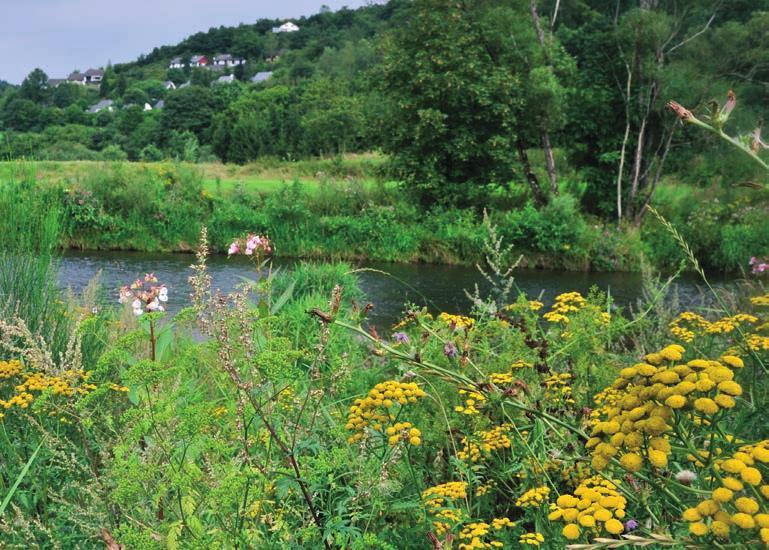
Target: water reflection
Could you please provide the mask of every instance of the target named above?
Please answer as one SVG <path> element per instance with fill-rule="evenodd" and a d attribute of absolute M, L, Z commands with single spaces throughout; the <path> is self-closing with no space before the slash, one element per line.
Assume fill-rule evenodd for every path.
<path fill-rule="evenodd" d="M 473 289 L 477 283 L 483 293 L 488 286 L 475 268 L 470 267 L 427 264 L 401 264 L 366 262 L 358 265 L 361 287 L 375 307 L 370 316 L 371 322 L 380 327 L 387 327 L 398 319 L 406 302 L 429 306 L 434 311 L 445 311 L 456 313 L 466 311 L 470 303 L 464 291 Z M 190 290 L 188 279 L 191 273 L 189 266 L 195 261 L 194 256 L 187 254 L 154 254 L 130 252 L 68 252 L 62 260 L 59 278 L 61 286 L 70 287 L 76 292 L 83 289 L 98 271 L 102 272 L 101 282 L 107 296 L 117 296 L 117 288 L 148 272 L 154 272 L 169 288 L 169 310 L 174 312 L 187 304 Z M 516 274 L 516 285 L 531 298 L 539 298 L 547 304 L 560 292 L 576 290 L 586 294 L 593 286 L 610 293 L 618 305 L 634 306 L 642 294 L 641 274 L 611 272 L 607 273 L 567 272 L 551 270 L 518 270 Z M 228 258 L 224 256 L 214 256 L 209 259 L 209 269 L 215 287 L 227 292 L 253 273 L 251 264 L 244 258 Z M 690 305 L 702 299 L 700 280 L 687 274 L 675 284 L 681 303 Z M 276 260 L 274 265 L 290 270 L 295 260 Z M 721 279 L 718 283 L 723 284 L 728 281 Z"/>

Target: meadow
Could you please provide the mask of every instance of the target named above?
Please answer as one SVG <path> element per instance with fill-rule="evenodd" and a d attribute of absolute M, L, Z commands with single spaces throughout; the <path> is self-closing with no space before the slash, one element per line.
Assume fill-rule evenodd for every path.
<path fill-rule="evenodd" d="M 117 548 L 138 550 L 224 548 L 472 549 L 477 548 L 613 548 L 639 545 L 670 548 L 740 548 L 769 546 L 769 437 L 766 412 L 769 295 L 759 275 L 748 277 L 732 291 L 718 291 L 705 311 L 679 311 L 669 278 L 645 277 L 646 296 L 632 312 L 617 308 L 606 294 L 565 292 L 549 308 L 516 291 L 512 253 L 490 220 L 484 224 L 482 276 L 494 283 L 488 295 L 474 295 L 470 311 L 435 314 L 405 305 L 402 319 L 386 333 L 367 327 L 368 308 L 349 265 L 306 265 L 274 275 L 269 258 L 282 243 L 248 232 L 228 244 L 229 252 L 251 258 L 254 276 L 228 296 L 213 290 L 205 262 L 210 253 L 207 230 L 199 234 L 196 263 L 190 269 L 191 306 L 168 319 L 164 305 L 188 297 L 171 293 L 153 274 L 137 274 L 116 294 L 100 292 L 97 279 L 79 296 L 65 294 L 54 285 L 58 241 L 66 219 L 53 194 L 50 203 L 34 186 L 0 197 L 2 312 L 0 316 L 0 432 L 6 452 L 0 476 L 0 537 L 4 548 Z M 658 221 L 683 248 L 691 269 L 701 269 L 677 230 L 663 219 Z"/>

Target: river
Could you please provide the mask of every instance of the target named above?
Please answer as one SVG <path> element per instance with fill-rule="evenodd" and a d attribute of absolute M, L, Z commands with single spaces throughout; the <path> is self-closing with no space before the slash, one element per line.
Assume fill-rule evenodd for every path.
<path fill-rule="evenodd" d="M 428 264 L 403 264 L 372 262 L 363 262 L 355 266 L 387 272 L 391 277 L 374 271 L 363 271 L 359 273 L 360 284 L 369 301 L 375 306 L 370 316 L 372 323 L 383 329 L 399 319 L 405 302 L 427 305 L 432 311 L 467 312 L 470 303 L 465 294 L 464 289 L 472 290 L 477 282 L 482 291 L 487 287 L 477 270 L 471 267 Z M 117 289 L 148 272 L 153 272 L 169 289 L 169 311 L 174 312 L 188 304 L 190 266 L 195 260 L 191 254 L 158 254 L 131 252 L 67 252 L 61 261 L 59 283 L 78 293 L 99 271 L 105 295 L 117 297 Z M 515 275 L 517 286 L 531 298 L 537 298 L 549 304 L 558 293 L 575 290 L 585 294 L 594 286 L 611 293 L 617 305 L 635 308 L 642 295 L 641 275 L 637 273 L 603 272 L 570 272 L 551 270 L 518 270 Z M 252 266 L 243 258 L 228 258 L 224 256 L 214 256 L 209 259 L 209 269 L 215 287 L 227 292 L 242 281 L 240 277 L 253 277 Z M 681 305 L 695 305 L 703 299 L 701 280 L 693 275 L 685 275 L 675 283 Z M 296 260 L 276 259 L 274 265 L 290 269 Z M 719 285 L 729 281 L 723 277 L 715 280 Z"/>

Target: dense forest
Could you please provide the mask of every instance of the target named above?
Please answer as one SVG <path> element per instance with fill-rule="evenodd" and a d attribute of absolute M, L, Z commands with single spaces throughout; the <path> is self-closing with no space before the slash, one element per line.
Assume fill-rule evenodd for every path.
<path fill-rule="evenodd" d="M 718 181 L 727 175 L 735 182 L 753 180 L 755 174 L 736 152 L 713 156 L 725 147 L 716 140 L 693 139 L 664 107 L 673 98 L 696 112 L 707 113 L 712 100 L 722 101 L 732 89 L 741 103 L 730 122 L 736 133 L 748 134 L 767 114 L 769 87 L 769 2 L 671 1 L 490 1 L 396 0 L 357 9 L 328 10 L 297 20 L 298 32 L 273 33 L 280 19 L 198 32 L 176 45 L 156 48 L 134 62 L 106 67 L 100 86 L 48 85 L 48 75 L 35 68 L 20 86 L 0 85 L 0 147 L 5 157 L 59 160 L 178 160 L 245 163 L 264 157 L 297 159 L 379 149 L 389 155 L 389 176 L 407 183 L 423 204 L 481 204 L 494 187 L 514 180 L 528 183 L 533 201 L 541 206 L 562 187 L 587 185 L 581 198 L 588 212 L 637 219 L 663 174 L 698 183 Z M 216 81 L 224 73 L 208 68 L 168 68 L 172 58 L 227 53 L 247 60 L 232 70 L 236 81 L 225 84 Z M 114 107 L 90 114 L 88 108 L 102 99 L 112 99 Z M 265 81 L 251 82 L 256 73 L 272 73 Z"/>

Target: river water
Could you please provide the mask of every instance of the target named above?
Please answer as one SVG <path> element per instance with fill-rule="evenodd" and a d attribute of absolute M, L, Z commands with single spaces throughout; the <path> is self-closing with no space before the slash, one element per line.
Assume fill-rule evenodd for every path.
<path fill-rule="evenodd" d="M 467 312 L 470 303 L 465 294 L 464 289 L 472 290 L 477 282 L 482 291 L 487 288 L 477 270 L 471 267 L 428 264 L 407 264 L 364 262 L 355 265 L 360 268 L 370 268 L 359 273 L 360 286 L 374 307 L 370 317 L 371 322 L 381 328 L 387 327 L 400 318 L 405 302 L 428 306 L 432 311 Z M 174 312 L 188 304 L 190 266 L 195 260 L 191 254 L 159 254 L 128 252 L 67 252 L 61 261 L 59 283 L 78 293 L 97 273 L 101 273 L 100 281 L 106 297 L 117 296 L 117 289 L 148 272 L 153 272 L 169 289 L 169 311 Z M 532 299 L 537 298 L 548 304 L 561 292 L 576 290 L 585 294 L 594 286 L 611 293 L 617 305 L 634 308 L 642 297 L 641 275 L 636 273 L 604 272 L 570 272 L 551 270 L 517 270 L 516 285 Z M 224 256 L 212 256 L 208 263 L 215 287 L 227 292 L 243 281 L 240 277 L 254 278 L 252 266 L 243 258 L 228 258 Z M 692 275 L 685 275 L 675 283 L 681 304 L 694 305 L 704 299 L 700 280 Z M 296 260 L 276 259 L 274 264 L 289 270 Z M 716 283 L 725 284 L 728 280 L 721 278 Z M 372 270 L 384 271 L 390 275 L 385 275 Z"/>

